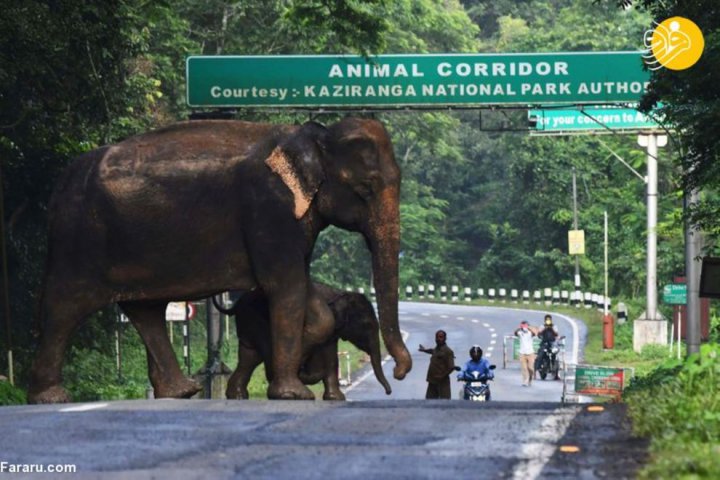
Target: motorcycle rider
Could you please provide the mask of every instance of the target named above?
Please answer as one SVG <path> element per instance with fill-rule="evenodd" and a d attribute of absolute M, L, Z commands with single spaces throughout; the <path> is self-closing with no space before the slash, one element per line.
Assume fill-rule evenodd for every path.
<path fill-rule="evenodd" d="M 494 374 L 490 367 L 489 361 L 485 358 L 483 358 L 483 351 L 479 345 L 473 345 L 469 351 L 469 353 L 471 358 L 465 363 L 457 377 L 457 379 L 462 381 L 473 377 L 469 372 L 477 371 L 484 379 L 489 380 L 494 378 Z M 486 400 L 490 400 L 490 394 Z M 466 378 L 466 373 L 468 374 Z"/>
<path fill-rule="evenodd" d="M 535 363 L 535 372 L 537 372 L 544 359 L 546 345 L 550 345 L 558 339 L 559 333 L 553 323 L 552 317 L 550 314 L 546 314 L 544 318 L 544 327 L 537 333 L 541 343 Z M 555 372 L 554 380 L 560 380 L 560 378 L 557 371 Z"/>

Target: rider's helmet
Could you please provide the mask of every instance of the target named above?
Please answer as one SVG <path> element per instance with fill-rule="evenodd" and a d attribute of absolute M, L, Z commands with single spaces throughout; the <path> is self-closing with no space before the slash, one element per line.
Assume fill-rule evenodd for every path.
<path fill-rule="evenodd" d="M 470 356 L 473 360 L 478 361 L 481 357 L 482 359 L 483 352 L 480 346 L 478 345 L 473 345 L 469 351 Z M 476 359 L 477 356 L 477 360 Z"/>
<path fill-rule="evenodd" d="M 552 327 L 553 325 L 552 317 L 550 315 L 546 315 L 544 321 L 545 328 L 546 327 Z"/>

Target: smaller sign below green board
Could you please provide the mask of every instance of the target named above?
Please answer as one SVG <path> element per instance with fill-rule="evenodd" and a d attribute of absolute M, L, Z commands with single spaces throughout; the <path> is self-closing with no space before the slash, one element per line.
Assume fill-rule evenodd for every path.
<path fill-rule="evenodd" d="M 606 132 L 615 131 L 646 131 L 660 128 L 653 118 L 649 117 L 633 108 L 584 108 L 580 109 L 533 109 L 528 111 L 531 133 L 539 133 L 556 134 L 565 133 L 584 133 L 590 131 Z"/>
<path fill-rule="evenodd" d="M 626 381 L 625 369 L 621 368 L 607 367 L 584 365 L 578 365 L 575 374 L 575 393 L 593 396 L 608 396 L 615 397 L 621 395 Z"/>
<path fill-rule="evenodd" d="M 667 304 L 676 305 L 687 305 L 687 284 L 670 284 L 664 286 L 663 291 L 663 302 Z"/>

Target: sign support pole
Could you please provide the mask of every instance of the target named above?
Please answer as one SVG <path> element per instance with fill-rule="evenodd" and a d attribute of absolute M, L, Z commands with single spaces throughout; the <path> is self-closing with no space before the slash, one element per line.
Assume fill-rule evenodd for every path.
<path fill-rule="evenodd" d="M 682 316 L 682 310 L 680 307 L 678 310 L 678 319 L 677 340 L 677 358 L 680 359 L 681 355 L 681 338 Z"/>
<path fill-rule="evenodd" d="M 687 354 L 699 353 L 700 348 L 701 332 L 700 305 L 699 290 L 701 263 L 698 258 L 701 254 L 701 232 L 693 225 L 687 224 L 685 230 L 685 258 L 687 293 L 687 326 L 686 330 Z M 686 196 L 685 208 L 689 207 L 699 201 L 699 195 L 698 191 L 694 189 Z"/>

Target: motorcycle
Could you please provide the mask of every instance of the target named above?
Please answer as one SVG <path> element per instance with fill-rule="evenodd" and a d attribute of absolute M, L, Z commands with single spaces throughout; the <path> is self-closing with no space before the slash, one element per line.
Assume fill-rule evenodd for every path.
<path fill-rule="evenodd" d="M 559 353 L 564 345 L 564 336 L 560 336 L 556 341 L 549 342 L 545 341 L 541 343 L 539 353 L 540 360 L 538 370 L 541 379 L 544 381 L 549 373 L 553 375 L 553 378 L 558 378 L 560 363 Z"/>
<path fill-rule="evenodd" d="M 491 395 L 490 388 L 487 382 L 492 379 L 478 371 L 465 372 L 464 378 L 457 380 L 465 383 L 461 391 L 462 399 L 481 402 L 490 401 Z M 493 370 L 497 367 L 491 364 L 488 369 Z"/>

